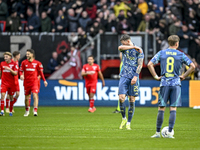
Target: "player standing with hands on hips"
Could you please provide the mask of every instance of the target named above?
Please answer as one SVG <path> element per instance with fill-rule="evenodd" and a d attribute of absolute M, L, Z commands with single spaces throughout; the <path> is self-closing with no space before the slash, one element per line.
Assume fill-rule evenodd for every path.
<path fill-rule="evenodd" d="M 159 104 L 158 109 L 157 121 L 156 128 L 156 133 L 150 138 L 160 138 L 160 132 L 162 125 L 164 117 L 164 113 L 168 100 L 169 100 L 170 107 L 169 128 L 166 138 L 174 138 L 172 132 L 173 127 L 174 127 L 176 116 L 176 112 L 177 106 L 181 106 L 181 81 L 185 79 L 190 73 L 194 71 L 195 67 L 195 66 L 191 60 L 183 53 L 177 50 L 176 50 L 179 46 L 179 37 L 176 35 L 172 35 L 168 37 L 169 48 L 164 50 L 159 51 L 150 61 L 148 64 L 148 68 L 154 78 L 159 81 L 161 80 L 160 85 L 159 97 L 158 104 Z M 155 71 L 154 66 L 156 63 L 160 62 L 161 71 L 161 75 L 159 78 Z M 182 67 L 182 64 L 185 64 L 191 67 L 182 75 L 180 75 L 180 71 Z"/>
<path fill-rule="evenodd" d="M 119 88 L 119 94 L 120 106 L 122 117 L 122 121 L 120 125 L 119 129 L 123 129 L 126 123 L 126 128 L 127 130 L 131 130 L 130 124 L 134 113 L 135 105 L 135 99 L 138 95 L 139 85 L 139 75 L 141 71 L 143 63 L 144 56 L 143 51 L 141 48 L 136 46 L 132 43 L 129 35 L 123 34 L 120 40 L 122 44 L 122 45 L 118 47 L 118 50 L 122 52 L 122 62 L 123 62 L 120 73 Z M 125 99 L 127 95 L 129 98 L 128 120 L 128 122 L 126 116 L 126 112 Z"/>
<path fill-rule="evenodd" d="M 105 83 L 104 78 L 101 72 L 99 65 L 95 64 L 94 62 L 94 58 L 91 54 L 91 56 L 88 56 L 88 60 L 87 58 L 88 64 L 85 64 L 82 69 L 81 75 L 84 76 L 85 80 L 85 84 L 88 96 L 89 96 L 89 102 L 90 108 L 89 106 L 88 112 L 91 112 L 92 113 L 96 111 L 96 109 L 94 105 L 94 95 L 96 92 L 96 86 L 98 79 L 98 75 L 99 77 L 102 81 L 102 85 L 105 86 Z"/>

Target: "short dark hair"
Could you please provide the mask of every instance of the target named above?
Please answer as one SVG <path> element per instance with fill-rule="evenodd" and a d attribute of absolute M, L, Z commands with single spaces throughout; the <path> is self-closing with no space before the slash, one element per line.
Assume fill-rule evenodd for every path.
<path fill-rule="evenodd" d="M 21 53 L 18 51 L 14 51 L 13 53 L 13 57 L 15 57 Z"/>
<path fill-rule="evenodd" d="M 94 56 L 93 55 L 89 55 L 88 58 L 91 57 L 94 59 Z"/>
<path fill-rule="evenodd" d="M 35 57 L 35 51 L 32 49 L 27 49 L 27 52 L 29 52 L 33 54 L 33 57 Z"/>
<path fill-rule="evenodd" d="M 172 35 L 168 37 L 168 42 L 169 46 L 175 46 L 176 43 L 180 41 L 180 38 L 176 35 Z"/>
<path fill-rule="evenodd" d="M 120 41 L 125 41 L 130 39 L 130 36 L 126 34 L 125 34 L 121 36 Z"/>

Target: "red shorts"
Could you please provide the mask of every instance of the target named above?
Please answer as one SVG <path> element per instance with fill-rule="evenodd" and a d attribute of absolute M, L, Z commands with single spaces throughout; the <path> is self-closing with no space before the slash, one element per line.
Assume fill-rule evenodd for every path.
<path fill-rule="evenodd" d="M 33 85 L 35 86 L 24 86 L 24 88 L 25 92 L 24 90 L 25 95 L 30 95 L 32 93 L 38 93 L 39 91 L 38 85 Z"/>
<path fill-rule="evenodd" d="M 19 92 L 20 91 L 19 82 L 16 86 L 15 84 L 15 92 Z"/>
<path fill-rule="evenodd" d="M 7 91 L 9 95 L 14 95 L 15 91 L 15 86 L 9 86 L 1 85 L 1 93 L 6 93 Z"/>
<path fill-rule="evenodd" d="M 90 93 L 94 93 L 95 95 L 96 91 L 96 86 L 86 86 L 87 93 L 89 96 Z"/>

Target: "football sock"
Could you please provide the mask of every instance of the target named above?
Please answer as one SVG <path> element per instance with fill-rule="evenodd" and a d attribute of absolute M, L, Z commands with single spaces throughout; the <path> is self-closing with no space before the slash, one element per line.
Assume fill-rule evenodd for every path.
<path fill-rule="evenodd" d="M 14 103 L 14 101 L 10 101 L 10 112 L 12 112 Z"/>
<path fill-rule="evenodd" d="M 93 108 L 94 106 L 94 99 L 92 99 L 94 98 L 90 99 L 89 103 L 90 101 L 90 108 Z"/>
<path fill-rule="evenodd" d="M 126 113 L 125 115 L 126 111 L 125 113 L 126 109 L 125 102 L 121 103 L 123 102 L 120 102 L 120 108 L 123 119 L 124 118 L 126 117 Z"/>
<path fill-rule="evenodd" d="M 1 112 L 4 112 L 4 100 L 1 100 Z"/>
<path fill-rule="evenodd" d="M 34 112 L 37 112 L 38 108 L 36 107 L 34 107 Z"/>
<path fill-rule="evenodd" d="M 26 107 L 25 105 L 25 110 L 28 111 L 29 111 L 29 107 Z"/>
<path fill-rule="evenodd" d="M 29 98 L 29 103 L 28 107 L 30 108 L 31 100 L 31 95 Z"/>
<path fill-rule="evenodd" d="M 17 101 L 17 99 L 15 97 L 13 103 L 14 101 L 14 105 Z"/>
<path fill-rule="evenodd" d="M 120 111 L 120 101 L 118 99 L 118 103 L 117 110 Z"/>
<path fill-rule="evenodd" d="M 176 111 L 174 110 L 172 111 L 170 111 L 169 124 L 169 132 L 171 132 L 174 126 L 176 118 Z"/>
<path fill-rule="evenodd" d="M 8 99 L 6 99 L 6 108 L 9 108 L 9 104 L 10 100 Z"/>
<path fill-rule="evenodd" d="M 162 125 L 164 117 L 164 111 L 159 110 L 158 112 L 157 119 L 157 132 L 160 132 Z"/>
<path fill-rule="evenodd" d="M 135 102 L 129 102 L 129 106 L 128 115 L 128 122 L 131 122 L 132 118 L 134 114 L 135 106 Z"/>

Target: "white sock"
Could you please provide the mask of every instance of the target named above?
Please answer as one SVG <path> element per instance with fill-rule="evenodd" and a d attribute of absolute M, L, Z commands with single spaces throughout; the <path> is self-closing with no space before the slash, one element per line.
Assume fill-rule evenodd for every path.
<path fill-rule="evenodd" d="M 130 125 L 130 122 L 127 122 L 126 125 Z"/>

